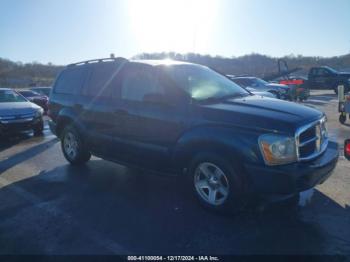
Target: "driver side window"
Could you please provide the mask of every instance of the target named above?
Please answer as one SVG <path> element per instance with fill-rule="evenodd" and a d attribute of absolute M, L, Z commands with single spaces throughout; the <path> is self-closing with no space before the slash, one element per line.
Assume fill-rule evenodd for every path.
<path fill-rule="evenodd" d="M 144 101 L 146 96 L 157 94 L 164 95 L 164 89 L 163 89 L 155 75 L 147 68 L 147 69 L 130 70 L 124 77 L 121 87 L 121 96 L 122 100 L 126 100 L 131 101 L 140 102 Z"/>

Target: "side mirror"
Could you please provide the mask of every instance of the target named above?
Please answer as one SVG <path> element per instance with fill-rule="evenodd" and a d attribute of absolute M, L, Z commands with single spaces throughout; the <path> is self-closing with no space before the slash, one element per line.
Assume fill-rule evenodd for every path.
<path fill-rule="evenodd" d="M 143 102 L 147 103 L 158 104 L 167 104 L 166 100 L 163 94 L 157 93 L 149 93 L 143 96 Z"/>
<path fill-rule="evenodd" d="M 344 145 L 344 155 L 347 160 L 350 160 L 350 139 L 346 139 L 348 140 L 345 140 Z"/>

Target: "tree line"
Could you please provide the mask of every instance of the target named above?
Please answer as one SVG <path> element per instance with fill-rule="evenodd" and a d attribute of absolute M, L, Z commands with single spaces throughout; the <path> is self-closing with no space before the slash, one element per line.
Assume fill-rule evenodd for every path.
<path fill-rule="evenodd" d="M 278 69 L 277 64 L 278 59 L 282 59 L 287 62 L 289 69 L 298 68 L 302 69 L 294 74 L 301 75 L 306 75 L 310 67 L 327 65 L 338 70 L 346 70 L 350 71 L 350 54 L 333 57 L 310 57 L 312 56 L 291 55 L 279 58 L 258 54 L 253 54 L 230 58 L 218 56 L 203 55 L 193 53 L 181 54 L 173 52 L 163 52 L 159 53 L 145 53 L 139 54 L 133 57 L 135 59 L 172 59 L 200 64 L 208 66 L 224 74 L 239 75 L 250 75 L 264 77 L 277 73 Z M 9 60 L 0 58 L 0 87 L 15 87 L 42 86 L 51 86 L 58 73 L 63 69 L 63 66 L 50 64 L 30 63 L 13 62 Z"/>

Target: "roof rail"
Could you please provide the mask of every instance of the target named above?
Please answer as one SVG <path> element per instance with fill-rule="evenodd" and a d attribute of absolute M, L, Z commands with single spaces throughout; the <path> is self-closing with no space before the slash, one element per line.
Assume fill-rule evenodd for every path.
<path fill-rule="evenodd" d="M 121 57 L 118 57 L 114 58 L 106 58 L 96 59 L 88 60 L 80 62 L 74 63 L 67 65 L 67 67 L 78 66 L 83 65 L 96 63 L 109 62 L 128 62 L 129 60 L 125 58 Z"/>

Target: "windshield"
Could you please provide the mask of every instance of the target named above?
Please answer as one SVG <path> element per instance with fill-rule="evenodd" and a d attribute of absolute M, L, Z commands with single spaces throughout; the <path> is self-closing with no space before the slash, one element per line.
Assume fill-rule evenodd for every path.
<path fill-rule="evenodd" d="M 40 94 L 34 91 L 26 90 L 24 91 L 19 91 L 20 94 L 26 97 L 40 96 Z"/>
<path fill-rule="evenodd" d="M 262 79 L 258 78 L 254 78 L 255 81 L 261 85 L 265 85 L 264 86 L 269 84 L 269 83 Z"/>
<path fill-rule="evenodd" d="M 338 71 L 330 67 L 326 66 L 324 67 L 330 71 L 330 72 L 334 73 L 338 73 Z"/>
<path fill-rule="evenodd" d="M 165 67 L 165 71 L 170 78 L 181 88 L 185 90 L 192 98 L 198 101 L 202 101 L 210 99 L 219 99 L 228 97 L 241 96 L 245 96 L 250 94 L 247 91 L 224 76 L 206 67 L 202 66 L 186 64 L 184 65 L 176 65 L 168 67 Z"/>
<path fill-rule="evenodd" d="M 11 90 L 0 90 L 0 102 L 25 102 L 27 101 L 24 97 L 17 93 Z"/>

